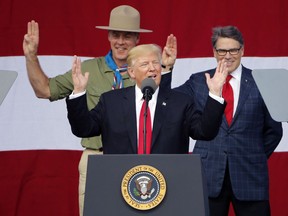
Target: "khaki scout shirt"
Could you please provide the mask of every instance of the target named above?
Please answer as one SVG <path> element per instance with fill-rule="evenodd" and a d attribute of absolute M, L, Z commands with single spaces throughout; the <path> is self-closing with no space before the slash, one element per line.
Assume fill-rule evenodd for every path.
<path fill-rule="evenodd" d="M 105 61 L 105 56 L 97 58 L 86 60 L 81 64 L 82 72 L 89 72 L 89 79 L 86 91 L 87 91 L 87 101 L 88 109 L 90 110 L 95 107 L 99 100 L 101 94 L 108 91 L 112 90 L 114 75 L 113 70 L 109 68 Z M 50 101 L 54 101 L 65 98 L 71 94 L 74 89 L 70 70 L 64 74 L 49 79 L 49 83 L 51 95 Z M 101 136 L 95 136 L 97 137 L 86 138 L 82 138 L 81 143 L 83 147 L 91 149 L 99 149 L 102 147 Z M 125 88 L 136 84 L 130 79 L 127 73 L 122 76 Z"/>

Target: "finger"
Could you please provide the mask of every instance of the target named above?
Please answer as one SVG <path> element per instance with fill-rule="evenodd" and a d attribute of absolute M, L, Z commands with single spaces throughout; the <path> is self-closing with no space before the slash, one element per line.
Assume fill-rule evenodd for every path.
<path fill-rule="evenodd" d="M 72 64 L 72 74 L 75 75 L 76 71 L 76 66 L 77 56 L 74 56 Z"/>
<path fill-rule="evenodd" d="M 223 73 L 224 65 L 224 60 L 223 58 L 220 62 L 220 64 L 219 73 Z"/>
<path fill-rule="evenodd" d="M 81 73 L 81 61 L 80 57 L 77 57 L 76 62 L 76 69 L 77 75 L 80 75 Z"/>
<path fill-rule="evenodd" d="M 32 23 L 32 35 L 37 36 L 39 35 L 39 27 L 38 23 L 33 20 Z"/>
<path fill-rule="evenodd" d="M 172 34 L 171 34 L 167 37 L 166 46 L 166 47 L 170 48 L 174 48 L 175 44 L 175 41 L 176 37 Z"/>
<path fill-rule="evenodd" d="M 25 34 L 24 37 L 24 42 L 27 43 L 28 43 L 29 39 L 29 35 L 27 34 Z"/>
<path fill-rule="evenodd" d="M 227 76 L 229 72 L 228 69 L 227 63 L 225 61 L 224 63 L 224 67 L 223 71 L 225 76 Z"/>
<path fill-rule="evenodd" d="M 205 73 L 206 81 L 210 80 L 211 78 L 209 73 Z"/>
<path fill-rule="evenodd" d="M 89 72 L 85 72 L 85 74 L 84 75 L 87 80 L 88 80 L 89 76 Z"/>
<path fill-rule="evenodd" d="M 173 45 L 172 46 L 175 50 L 176 52 L 177 50 L 177 39 L 173 34 L 172 43 Z"/>
<path fill-rule="evenodd" d="M 168 36 L 166 41 L 166 45 L 164 46 L 169 47 L 171 38 L 171 34 L 169 35 Z"/>
<path fill-rule="evenodd" d="M 171 52 L 169 48 L 166 46 L 164 48 L 164 52 L 169 56 L 171 56 Z"/>
<path fill-rule="evenodd" d="M 171 44 L 172 48 L 176 50 L 177 52 L 177 38 L 173 35 L 171 39 Z"/>
<path fill-rule="evenodd" d="M 31 27 L 32 29 L 31 24 L 32 26 L 31 22 L 28 22 L 27 25 L 27 34 L 30 35 L 31 33 Z"/>
<path fill-rule="evenodd" d="M 31 22 L 31 34 L 34 35 L 35 29 L 35 21 L 33 19 Z"/>
<path fill-rule="evenodd" d="M 221 60 L 220 62 L 219 60 L 216 68 L 216 72 L 214 73 L 219 73 L 220 68 L 221 64 Z"/>

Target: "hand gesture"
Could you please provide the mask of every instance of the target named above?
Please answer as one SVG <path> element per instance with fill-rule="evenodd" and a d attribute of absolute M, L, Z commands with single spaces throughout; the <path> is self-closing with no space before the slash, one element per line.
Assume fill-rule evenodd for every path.
<path fill-rule="evenodd" d="M 84 76 L 81 71 L 81 61 L 79 57 L 75 56 L 74 57 L 74 58 L 72 66 L 72 78 L 74 86 L 73 94 L 74 92 L 74 94 L 83 92 L 87 89 L 86 88 L 88 81 L 89 76 L 89 72 L 85 72 Z"/>
<path fill-rule="evenodd" d="M 177 42 L 176 37 L 172 34 L 170 34 L 167 38 L 166 44 L 163 50 L 162 55 L 162 65 L 166 66 L 168 68 L 172 68 L 175 63 L 177 55 Z"/>
<path fill-rule="evenodd" d="M 220 96 L 222 95 L 222 88 L 226 80 L 226 78 L 228 75 L 228 68 L 226 64 L 225 59 L 219 61 L 214 75 L 211 79 L 210 74 L 206 73 L 205 75 L 206 77 L 206 81 L 210 92 L 215 95 Z"/>
<path fill-rule="evenodd" d="M 24 55 L 27 57 L 33 57 L 37 55 L 38 48 L 39 44 L 39 27 L 38 23 L 33 20 L 30 22 L 28 22 L 27 27 L 27 33 L 24 35 L 23 46 Z"/>

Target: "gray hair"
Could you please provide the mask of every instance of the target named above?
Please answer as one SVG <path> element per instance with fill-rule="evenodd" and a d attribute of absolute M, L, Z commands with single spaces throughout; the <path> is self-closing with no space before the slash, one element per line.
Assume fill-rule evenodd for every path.
<path fill-rule="evenodd" d="M 241 46 L 244 46 L 244 39 L 242 35 L 242 34 L 237 27 L 233 26 L 226 26 L 222 27 L 217 27 L 213 28 L 212 32 L 213 32 L 211 39 L 212 44 L 213 48 L 215 48 L 217 40 L 221 37 L 222 38 L 230 38 L 235 40 L 239 42 Z"/>

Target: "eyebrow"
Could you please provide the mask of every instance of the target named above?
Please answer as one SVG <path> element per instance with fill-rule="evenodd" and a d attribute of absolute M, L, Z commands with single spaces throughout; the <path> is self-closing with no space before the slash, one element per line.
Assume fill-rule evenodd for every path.
<path fill-rule="evenodd" d="M 218 49 L 215 47 L 216 50 L 226 50 L 224 51 L 230 50 L 234 50 L 238 49 L 236 50 L 243 48 L 241 46 L 238 48 L 234 48 L 226 49 L 218 48 Z"/>

